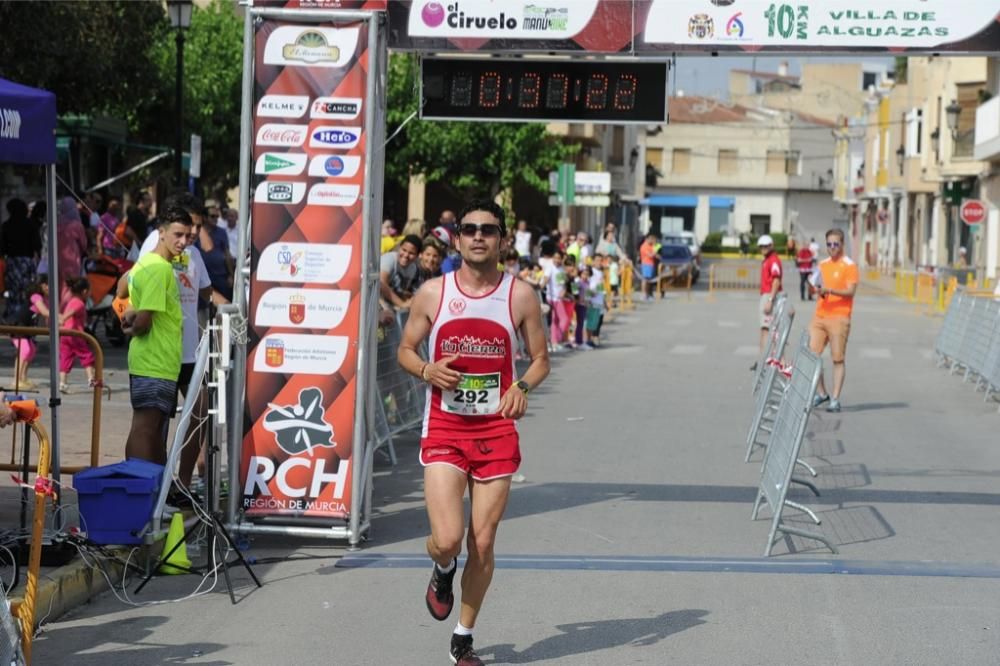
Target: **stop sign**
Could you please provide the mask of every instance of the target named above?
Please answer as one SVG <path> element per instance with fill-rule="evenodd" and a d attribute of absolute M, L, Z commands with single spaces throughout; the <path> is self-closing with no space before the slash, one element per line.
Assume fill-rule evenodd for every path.
<path fill-rule="evenodd" d="M 981 223 L 986 219 L 986 208 L 982 201 L 978 200 L 966 200 L 961 204 L 960 211 L 960 219 L 965 223 L 969 225 L 973 225 Z"/>

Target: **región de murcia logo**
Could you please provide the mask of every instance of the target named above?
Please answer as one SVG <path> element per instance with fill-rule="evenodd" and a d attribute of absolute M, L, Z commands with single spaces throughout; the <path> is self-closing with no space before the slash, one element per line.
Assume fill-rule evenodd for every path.
<path fill-rule="evenodd" d="M 265 430 L 274 433 L 277 444 L 282 450 L 291 455 L 307 452 L 311 454 L 315 447 L 335 447 L 333 427 L 324 420 L 323 393 L 319 388 L 312 387 L 300 390 L 298 404 L 285 406 L 269 403 L 269 409 L 265 416 L 263 426 Z"/>

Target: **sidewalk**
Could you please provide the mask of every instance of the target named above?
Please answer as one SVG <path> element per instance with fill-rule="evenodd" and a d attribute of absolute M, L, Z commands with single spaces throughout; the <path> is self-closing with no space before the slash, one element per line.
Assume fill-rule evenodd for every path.
<path fill-rule="evenodd" d="M 842 551 L 835 558 L 818 543 L 796 538 L 777 544 L 774 558 L 762 559 L 769 521 L 749 519 L 761 460 L 742 462 L 752 405 L 748 367 L 756 354 L 756 295 L 736 292 L 652 303 L 618 317 L 600 351 L 559 355 L 548 381 L 532 395 L 529 414 L 521 423 L 524 483 L 515 485 L 498 538 L 498 569 L 476 633 L 476 643 L 486 663 L 605 664 L 994 664 L 1000 651 L 1000 531 L 995 529 L 1000 471 L 997 406 L 934 365 L 930 352 L 940 320 L 916 315 L 912 306 L 889 297 L 859 298 L 849 350 L 843 413 L 812 415 L 803 452 L 819 472 L 820 499 L 792 490 L 824 518 L 820 528 Z M 232 569 L 241 602 L 233 607 L 221 585 L 207 596 L 177 604 L 128 609 L 108 594 L 47 627 L 34 646 L 40 663 L 109 664 L 162 663 L 443 664 L 451 624 L 431 621 L 422 602 L 430 566 L 423 549 L 427 526 L 415 440 L 397 442 L 398 467 L 377 458 L 372 541 L 357 554 L 331 544 L 255 539 L 249 549 L 265 587 L 253 591 L 244 571 Z M 197 577 L 156 578 L 142 600 L 178 598 L 192 592 Z M 811 304 L 792 301 L 799 311 L 789 344 L 795 345 L 811 313 Z"/>

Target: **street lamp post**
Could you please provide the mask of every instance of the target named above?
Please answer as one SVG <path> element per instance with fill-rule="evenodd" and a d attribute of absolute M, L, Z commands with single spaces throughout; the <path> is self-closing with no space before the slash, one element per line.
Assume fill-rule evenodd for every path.
<path fill-rule="evenodd" d="M 947 124 L 953 138 L 957 136 L 959 124 L 959 118 L 963 108 L 958 104 L 956 100 L 952 100 L 952 102 L 945 108 Z"/>
<path fill-rule="evenodd" d="M 190 27 L 192 10 L 193 6 L 191 0 L 167 0 L 167 7 L 171 25 L 176 31 L 176 39 L 175 112 L 174 180 L 177 186 L 182 187 L 183 119 L 183 74 L 184 30 Z"/>

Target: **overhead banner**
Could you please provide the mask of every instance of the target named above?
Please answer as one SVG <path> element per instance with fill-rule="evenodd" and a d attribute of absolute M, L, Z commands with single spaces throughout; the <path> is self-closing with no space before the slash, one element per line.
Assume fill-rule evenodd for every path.
<path fill-rule="evenodd" d="M 245 432 L 240 464 L 241 506 L 246 517 L 287 516 L 344 519 L 350 514 L 356 396 L 357 351 L 359 342 L 364 181 L 367 138 L 364 113 L 369 52 L 367 24 L 309 24 L 264 20 L 256 26 L 251 264 Z M 301 7 L 331 4 L 301 1 Z"/>
<path fill-rule="evenodd" d="M 631 1 L 583 0 L 506 0 L 502 2 L 486 0 L 402 0 L 389 3 L 389 46 L 394 49 L 433 51 L 566 51 L 604 53 L 617 53 L 629 50 L 633 35 L 633 9 Z"/>
<path fill-rule="evenodd" d="M 796 51 L 819 53 L 843 51 L 960 51 L 983 52 L 1000 50 L 1000 26 L 997 22 L 1000 7 L 995 0 L 899 0 L 876 2 L 860 2 L 849 0 L 810 0 L 806 2 L 774 2 L 770 0 L 707 0 L 700 2 L 684 2 L 676 0 L 637 0 L 635 4 L 637 24 L 645 27 L 638 35 L 634 49 L 636 53 L 695 50 Z"/>
<path fill-rule="evenodd" d="M 414 0 L 389 3 L 390 48 L 437 52 L 466 51 L 580 52 L 654 55 L 669 52 L 772 51 L 822 54 L 849 51 L 936 53 L 995 53 L 1000 50 L 1000 8 L 995 0 L 883 0 L 879 2 L 860 2 L 849 0 L 819 0 L 779 2 L 768 0 L 513 0 L 501 3 L 491 0 Z"/>

